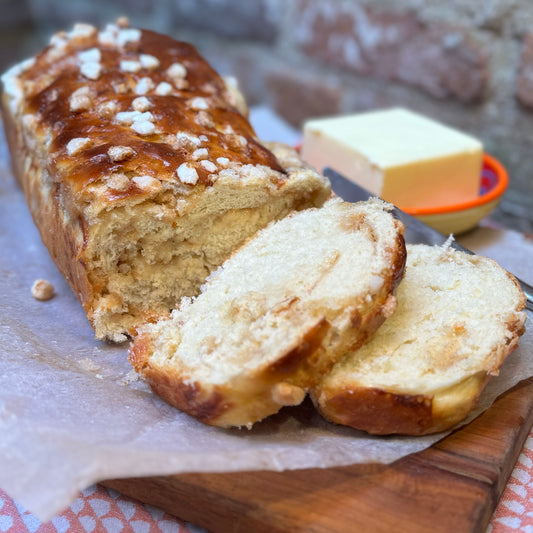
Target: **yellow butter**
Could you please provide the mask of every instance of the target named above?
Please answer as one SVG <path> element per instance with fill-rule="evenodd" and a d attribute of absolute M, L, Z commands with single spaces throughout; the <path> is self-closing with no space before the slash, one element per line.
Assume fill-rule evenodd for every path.
<path fill-rule="evenodd" d="M 472 200 L 478 196 L 479 191 L 483 149 L 481 142 L 473 137 L 405 109 L 391 109 L 308 121 L 304 125 L 304 135 L 301 157 L 320 172 L 328 165 L 385 200 L 404 208 L 415 208 L 445 205 Z"/>

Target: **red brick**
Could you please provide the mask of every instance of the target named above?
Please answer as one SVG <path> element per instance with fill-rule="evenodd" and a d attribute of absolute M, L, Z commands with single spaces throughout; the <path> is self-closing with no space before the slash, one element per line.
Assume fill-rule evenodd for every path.
<path fill-rule="evenodd" d="M 533 33 L 530 33 L 524 38 L 519 69 L 516 81 L 516 95 L 521 104 L 527 107 L 533 108 Z"/>
<path fill-rule="evenodd" d="M 224 0 L 173 0 L 176 25 L 196 28 L 209 31 L 215 34 L 238 39 L 247 39 L 269 43 L 275 42 L 278 32 L 282 6 L 280 0 L 260 0 L 246 1 Z"/>
<path fill-rule="evenodd" d="M 268 91 L 268 102 L 274 110 L 292 125 L 300 127 L 304 120 L 313 117 L 337 114 L 340 110 L 341 105 L 342 91 L 339 86 L 333 86 L 318 78 L 303 76 L 299 73 L 285 69 L 268 73 L 266 80 L 266 84 Z"/>
<path fill-rule="evenodd" d="M 465 30 L 442 23 L 427 23 L 418 19 L 415 14 L 408 12 L 381 11 L 355 3 L 348 4 L 334 3 L 318 3 L 312 0 L 300 0 L 300 27 L 296 33 L 297 43 L 306 54 L 330 62 L 357 73 L 399 82 L 420 88 L 438 98 L 452 97 L 465 102 L 473 101 L 482 97 L 486 86 L 488 73 L 487 57 L 479 46 L 472 41 Z"/>

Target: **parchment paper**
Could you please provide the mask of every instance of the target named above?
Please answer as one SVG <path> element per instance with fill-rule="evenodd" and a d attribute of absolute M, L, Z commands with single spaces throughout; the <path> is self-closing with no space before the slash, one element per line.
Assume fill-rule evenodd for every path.
<path fill-rule="evenodd" d="M 286 410 L 249 430 L 224 430 L 208 427 L 167 405 L 152 394 L 144 383 L 136 379 L 126 358 L 127 347 L 97 342 L 80 305 L 49 257 L 32 222 L 22 193 L 11 175 L 6 145 L 2 136 L 0 142 L 0 487 L 43 521 L 49 520 L 74 500 L 79 490 L 99 480 L 114 478 L 192 472 L 214 472 L 265 469 L 276 470 L 336 466 L 366 462 L 391 462 L 403 456 L 426 448 L 444 435 L 416 438 L 398 437 L 394 438 L 372 437 L 348 428 L 337 427 L 322 420 L 309 403 Z M 533 373 L 532 326 L 528 319 L 528 330 L 518 350 L 507 360 L 499 378 L 491 381 L 474 416 L 488 407 L 499 394 Z M 31 297 L 30 288 L 36 278 L 45 278 L 53 283 L 57 294 L 50 302 L 40 302 Z"/>

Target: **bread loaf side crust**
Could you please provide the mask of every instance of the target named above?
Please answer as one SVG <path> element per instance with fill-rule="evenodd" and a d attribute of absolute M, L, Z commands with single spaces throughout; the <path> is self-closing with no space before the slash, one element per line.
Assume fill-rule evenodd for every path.
<path fill-rule="evenodd" d="M 2 99 L 4 122 L 15 172 L 24 189 L 32 216 L 52 257 L 82 303 L 98 338 L 121 341 L 140 324 L 166 315 L 182 296 L 196 294 L 205 277 L 239 245 L 258 229 L 296 209 L 321 205 L 331 194 L 328 181 L 306 166 L 290 149 L 274 145 L 270 151 L 257 138 L 246 117 L 234 105 L 246 113 L 234 87 L 229 87 L 190 45 L 153 32 L 111 25 L 100 31 L 89 25 L 77 24 L 71 32 L 56 34 L 47 48 L 33 60 L 14 67 L 3 76 L 4 88 Z"/>
<path fill-rule="evenodd" d="M 279 410 L 284 405 L 297 405 L 305 398 L 305 387 L 314 382 L 317 376 L 331 368 L 334 361 L 329 353 L 325 351 L 322 342 L 331 325 L 323 317 L 301 336 L 299 342 L 273 363 L 255 370 L 246 382 L 239 380 L 224 385 L 208 386 L 204 382 L 193 381 L 187 374 L 153 364 L 150 360 L 154 348 L 149 334 L 143 334 L 138 336 L 130 349 L 129 359 L 136 371 L 140 373 L 150 386 L 153 392 L 175 407 L 204 423 L 221 427 L 233 427 L 248 426 Z M 287 394 L 279 398 L 280 382 L 287 390 Z"/>
<path fill-rule="evenodd" d="M 465 418 L 475 406 L 490 377 L 485 372 L 470 377 L 465 382 L 441 392 L 442 396 L 453 397 L 455 401 L 448 401 L 444 408 L 438 405 L 439 396 L 400 394 L 377 388 L 355 387 L 332 391 L 322 390 L 318 402 L 321 414 L 331 422 L 352 427 L 376 435 L 385 435 L 398 434 L 418 436 L 441 432 L 453 426 Z"/>
<path fill-rule="evenodd" d="M 22 139 L 22 133 L 13 119 L 5 92 L 2 96 L 2 116 L 11 157 L 12 169 L 26 196 L 32 217 L 43 241 L 59 271 L 62 273 L 84 307 L 88 311 L 87 303 L 92 300 L 92 288 L 88 280 L 86 264 L 80 256 L 80 243 L 84 243 L 84 233 L 81 220 L 69 223 L 65 222 L 65 214 L 61 208 L 58 195 L 53 193 L 44 195 L 40 184 L 53 181 L 47 170 L 39 164 Z"/>

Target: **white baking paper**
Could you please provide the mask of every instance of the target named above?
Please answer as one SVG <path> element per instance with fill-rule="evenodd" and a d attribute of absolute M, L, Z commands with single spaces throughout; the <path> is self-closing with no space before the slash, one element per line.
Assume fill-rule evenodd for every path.
<path fill-rule="evenodd" d="M 112 345 L 96 341 L 80 305 L 49 257 L 32 222 L 22 193 L 12 177 L 4 139 L 0 137 L 0 487 L 43 521 L 49 520 L 72 502 L 80 490 L 97 481 L 113 478 L 195 472 L 215 472 L 264 469 L 276 470 L 338 466 L 356 463 L 393 461 L 403 456 L 426 448 L 441 437 L 371 437 L 357 431 L 327 423 L 314 410 L 309 402 L 300 407 L 287 409 L 248 430 L 224 430 L 205 426 L 168 405 L 152 394 L 142 381 L 137 380 L 126 358 L 127 345 Z M 507 360 L 499 378 L 491 381 L 478 410 L 487 408 L 498 395 L 522 379 L 533 375 L 532 327 L 529 320 L 529 331 L 522 340 L 520 348 Z M 36 278 L 45 278 L 54 284 L 57 295 L 48 302 L 36 301 L 29 290 Z"/>

